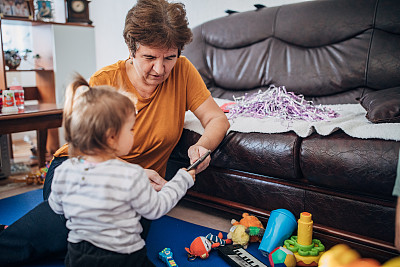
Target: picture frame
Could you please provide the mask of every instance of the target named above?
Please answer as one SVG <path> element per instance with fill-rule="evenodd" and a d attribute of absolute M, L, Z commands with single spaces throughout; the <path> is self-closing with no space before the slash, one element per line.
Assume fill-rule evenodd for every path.
<path fill-rule="evenodd" d="M 53 1 L 49 0 L 35 0 L 35 10 L 36 20 L 50 22 L 48 21 L 53 21 L 54 17 L 54 8 Z"/>
<path fill-rule="evenodd" d="M 0 17 L 3 18 L 20 18 L 33 19 L 33 15 L 32 4 L 31 0 L 0 0 Z"/>

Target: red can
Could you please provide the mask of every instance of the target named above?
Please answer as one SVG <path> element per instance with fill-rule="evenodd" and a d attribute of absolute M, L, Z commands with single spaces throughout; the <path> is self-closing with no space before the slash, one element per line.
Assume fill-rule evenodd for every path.
<path fill-rule="evenodd" d="M 10 86 L 10 90 L 13 90 L 14 94 L 14 96 L 17 108 L 21 110 L 22 109 L 24 109 L 24 90 L 22 86 Z"/>

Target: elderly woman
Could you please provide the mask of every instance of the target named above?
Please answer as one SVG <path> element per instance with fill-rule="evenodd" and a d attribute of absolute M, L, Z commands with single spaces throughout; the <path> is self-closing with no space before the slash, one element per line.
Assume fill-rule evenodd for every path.
<path fill-rule="evenodd" d="M 179 3 L 169 3 L 164 0 L 139 0 L 126 16 L 124 35 L 130 54 L 128 59 L 119 61 L 96 72 L 90 79 L 90 85 L 109 85 L 129 91 L 137 97 L 136 107 L 138 112 L 134 128 L 135 136 L 134 144 L 130 153 L 121 159 L 138 164 L 147 169 L 147 174 L 155 190 L 160 190 L 165 183 L 164 177 L 168 159 L 183 131 L 185 111 L 191 110 L 201 122 L 205 130 L 203 135 L 187 152 L 192 163 L 208 150 L 214 150 L 223 139 L 229 126 L 225 115 L 214 101 L 196 69 L 181 53 L 185 45 L 191 41 L 192 34 L 188 26 L 184 5 Z M 52 253 L 66 253 L 67 235 L 68 231 L 65 226 L 65 219 L 53 213 L 45 201 L 15 223 L 0 233 L 0 265 L 20 263 L 24 261 L 36 259 Z M 68 145 L 64 145 L 56 153 L 48 172 L 44 189 L 44 199 L 47 199 L 51 191 L 51 183 L 55 168 L 67 159 Z M 210 161 L 210 157 L 195 169 L 197 173 L 205 169 Z M 145 238 L 149 223 L 142 219 L 143 232 L 141 237 Z"/>

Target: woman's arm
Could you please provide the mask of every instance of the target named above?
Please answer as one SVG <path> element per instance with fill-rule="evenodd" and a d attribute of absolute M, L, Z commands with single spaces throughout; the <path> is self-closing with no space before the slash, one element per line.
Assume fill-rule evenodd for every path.
<path fill-rule="evenodd" d="M 192 163 L 209 150 L 213 151 L 218 146 L 225 136 L 228 129 L 229 129 L 230 125 L 225 114 L 216 103 L 211 95 L 192 113 L 199 119 L 201 123 L 204 128 L 204 132 L 200 139 L 197 142 L 197 143 L 190 147 L 188 151 L 188 155 L 191 163 Z M 204 162 L 197 167 L 196 174 L 207 168 L 211 159 L 209 156 Z"/>

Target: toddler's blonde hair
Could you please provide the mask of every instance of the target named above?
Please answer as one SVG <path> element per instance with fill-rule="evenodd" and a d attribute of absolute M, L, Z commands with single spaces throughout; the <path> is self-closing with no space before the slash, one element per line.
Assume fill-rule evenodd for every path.
<path fill-rule="evenodd" d="M 136 114 L 132 96 L 126 92 L 122 92 L 110 86 L 100 86 L 90 87 L 87 81 L 81 75 L 76 74 L 73 81 L 66 89 L 66 97 L 63 114 L 63 123 L 65 138 L 69 145 L 69 153 L 71 156 L 86 155 L 95 155 L 99 153 L 112 153 L 116 151 L 107 144 L 107 138 L 112 135 L 118 136 L 123 126 L 131 114 Z"/>

